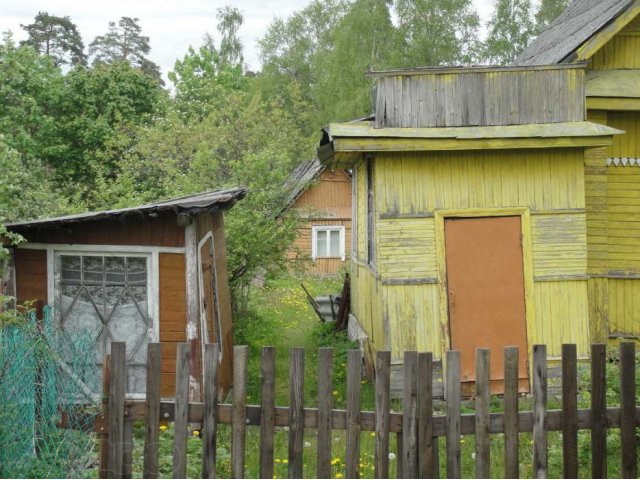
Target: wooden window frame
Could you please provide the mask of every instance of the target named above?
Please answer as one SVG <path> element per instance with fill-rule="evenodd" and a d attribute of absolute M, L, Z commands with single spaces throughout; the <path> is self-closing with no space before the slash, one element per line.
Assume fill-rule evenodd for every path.
<path fill-rule="evenodd" d="M 215 241 L 212 230 L 209 230 L 200 240 L 198 243 L 197 253 L 198 263 L 197 267 L 198 271 L 198 283 L 199 309 L 202 349 L 202 365 L 204 365 L 205 360 L 204 356 L 205 352 L 204 346 L 209 342 L 207 325 L 203 305 L 204 288 L 202 274 L 202 266 L 201 249 L 208 240 L 211 240 L 213 253 L 212 266 L 214 285 L 213 284 L 216 305 L 215 306 L 215 320 L 218 325 L 218 330 L 220 333 L 219 343 L 220 347 L 219 352 L 219 362 L 222 362 L 224 348 L 223 347 L 222 325 L 220 311 L 218 285 L 217 266 L 215 258 Z"/>
<path fill-rule="evenodd" d="M 318 225 L 316 226 L 312 226 L 312 258 L 314 261 L 320 259 L 332 259 L 339 258 L 344 262 L 346 258 L 345 237 L 345 226 L 333 225 Z M 334 256 L 332 255 L 319 257 L 317 254 L 317 235 L 318 231 L 340 231 L 340 252 L 338 256 Z M 328 234 L 327 239 L 327 251 L 329 251 L 330 236 Z"/>

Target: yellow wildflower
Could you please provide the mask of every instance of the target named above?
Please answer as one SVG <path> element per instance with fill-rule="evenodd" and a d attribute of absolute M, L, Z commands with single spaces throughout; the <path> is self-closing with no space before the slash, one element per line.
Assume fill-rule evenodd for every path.
<path fill-rule="evenodd" d="M 289 459 L 283 459 L 282 462 L 283 464 L 287 464 L 289 463 L 288 460 Z"/>
<path fill-rule="evenodd" d="M 337 479 L 343 478 L 343 475 L 340 473 L 336 473 L 336 478 L 339 478 Z"/>
<path fill-rule="evenodd" d="M 162 431 L 166 431 L 168 427 L 165 425 L 160 425 L 159 430 Z"/>
<path fill-rule="evenodd" d="M 281 463 L 281 460 L 278 458 L 276 458 L 275 461 L 275 463 Z"/>
<path fill-rule="evenodd" d="M 335 390 L 331 393 L 335 396 L 336 396 L 340 393 L 336 390 Z"/>
<path fill-rule="evenodd" d="M 193 436 L 198 436 L 200 432 L 197 430 L 195 430 L 192 432 Z"/>

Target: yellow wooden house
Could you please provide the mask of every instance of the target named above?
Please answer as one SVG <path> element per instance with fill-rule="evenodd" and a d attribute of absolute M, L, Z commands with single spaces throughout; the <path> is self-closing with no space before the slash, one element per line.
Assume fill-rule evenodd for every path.
<path fill-rule="evenodd" d="M 587 220 L 589 295 L 594 341 L 629 339 L 640 340 L 640 2 L 629 0 L 576 0 L 515 61 L 521 65 L 586 63 L 586 106 L 588 120 L 625 131 L 623 135 L 615 137 L 612 145 L 588 151 L 586 161 L 585 181 Z"/>
<path fill-rule="evenodd" d="M 491 347 L 493 391 L 501 391 L 503 346 L 520 345 L 520 390 L 529 390 L 528 362 L 533 344 L 547 343 L 549 356 L 559 357 L 562 343 L 577 343 L 579 356 L 588 357 L 591 338 L 588 295 L 588 280 L 591 266 L 588 245 L 588 204 L 591 192 L 586 190 L 585 162 L 591 162 L 592 152 L 610 147 L 618 130 L 585 119 L 584 71 L 583 65 L 557 65 L 553 66 L 417 69 L 371 73 L 376 85 L 375 115 L 363 121 L 332 124 L 324 130 L 318 153 L 323 163 L 353 170 L 354 223 L 351 259 L 352 285 L 352 324 L 362 330 L 368 352 L 391 349 L 393 382 L 400 379 L 403 350 L 432 351 L 438 360 L 447 348 L 461 350 L 463 382 L 473 382 L 475 347 Z"/>

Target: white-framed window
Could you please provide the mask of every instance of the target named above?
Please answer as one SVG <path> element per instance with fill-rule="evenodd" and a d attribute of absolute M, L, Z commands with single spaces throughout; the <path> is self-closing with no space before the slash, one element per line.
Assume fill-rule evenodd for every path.
<path fill-rule="evenodd" d="M 115 341 L 126 342 L 127 385 L 126 390 L 129 395 L 145 394 L 146 386 L 146 354 L 148 342 L 157 339 L 157 326 L 154 321 L 154 286 L 152 253 L 84 251 L 53 251 L 55 266 L 55 278 L 52 286 L 57 309 L 57 322 L 62 333 L 72 339 L 78 336 L 89 337 L 84 339 L 96 349 L 91 353 L 96 359 L 95 373 L 98 377 L 104 357 L 110 350 L 110 344 Z M 70 357 L 64 362 L 74 362 Z"/>
<path fill-rule="evenodd" d="M 343 262 L 345 259 L 345 226 L 312 226 L 312 257 L 314 260 L 320 258 L 340 258 Z"/>

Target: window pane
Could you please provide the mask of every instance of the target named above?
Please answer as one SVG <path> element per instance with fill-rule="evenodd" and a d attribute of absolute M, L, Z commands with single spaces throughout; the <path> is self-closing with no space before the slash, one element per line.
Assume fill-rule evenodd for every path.
<path fill-rule="evenodd" d="M 79 256 L 73 256 L 65 255 L 61 257 L 61 278 L 64 284 L 76 284 L 80 282 L 81 276 L 81 260 Z"/>
<path fill-rule="evenodd" d="M 332 230 L 330 233 L 330 252 L 329 256 L 336 257 L 340 256 L 341 252 L 340 253 L 341 248 L 340 241 L 340 231 Z"/>
<path fill-rule="evenodd" d="M 316 248 L 316 252 L 318 257 L 325 257 L 328 255 L 327 248 L 327 230 L 317 230 Z"/>
<path fill-rule="evenodd" d="M 103 263 L 103 257 L 93 256 L 83 256 L 82 259 L 84 282 L 86 284 L 102 284 L 103 280 L 103 274 L 104 270 Z"/>

